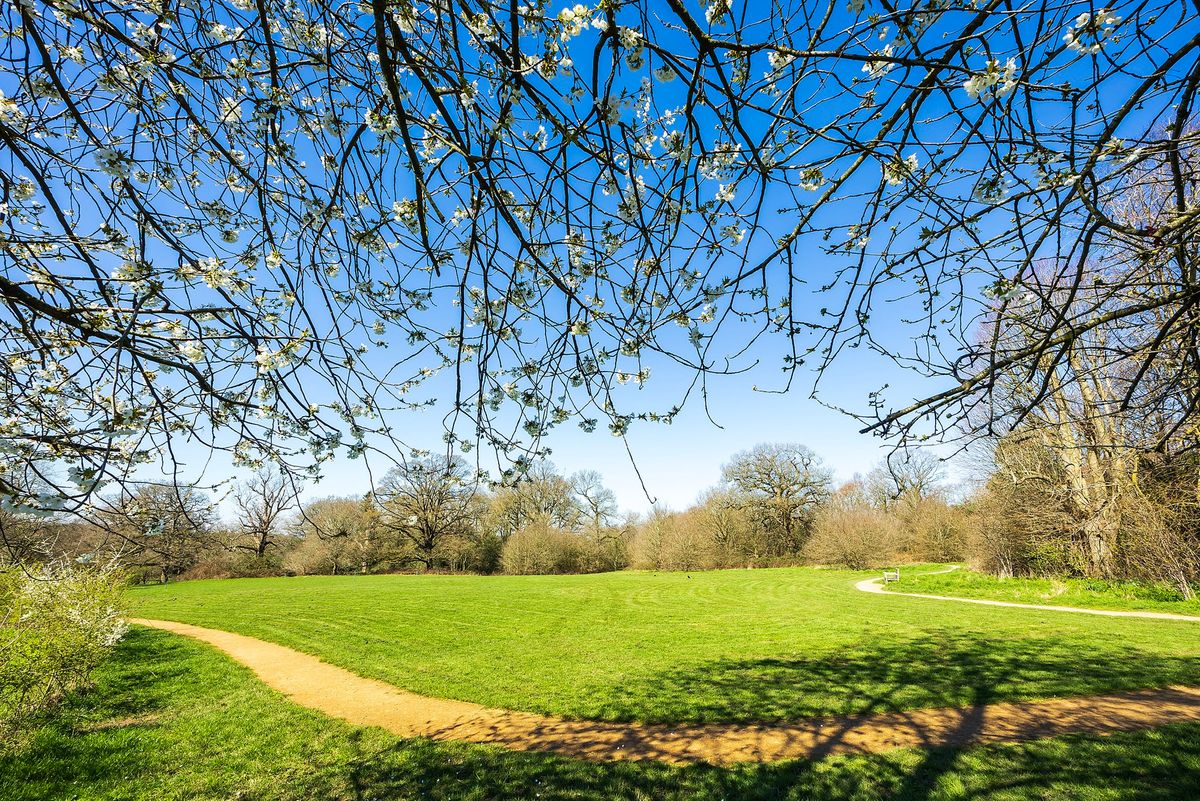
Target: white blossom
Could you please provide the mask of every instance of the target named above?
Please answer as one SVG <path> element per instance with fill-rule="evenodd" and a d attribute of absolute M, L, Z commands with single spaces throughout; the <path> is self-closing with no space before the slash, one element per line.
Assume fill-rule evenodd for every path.
<path fill-rule="evenodd" d="M 888 184 L 894 186 L 902 184 L 915 173 L 919 165 L 917 154 L 911 154 L 903 159 L 894 159 L 884 163 L 882 169 L 884 178 Z"/>
<path fill-rule="evenodd" d="M 1122 18 L 1105 9 L 1101 9 L 1093 15 L 1087 11 L 1076 16 L 1075 24 L 1066 31 L 1062 39 L 1068 48 L 1084 54 L 1095 54 L 1100 52 L 1104 43 L 1112 34 Z"/>
<path fill-rule="evenodd" d="M 16 102 L 6 97 L 3 91 L 0 89 L 0 124 L 15 128 L 23 126 L 25 115 Z"/>
<path fill-rule="evenodd" d="M 557 18 L 562 27 L 559 37 L 564 41 L 580 35 L 588 25 L 592 14 L 591 10 L 581 3 L 559 11 Z"/>
<path fill-rule="evenodd" d="M 1002 67 L 997 59 L 989 59 L 983 71 L 974 73 L 963 85 L 964 89 L 971 98 L 976 99 L 982 96 L 1001 97 L 1011 92 L 1017 86 L 1015 59 L 1009 58 Z"/>
<path fill-rule="evenodd" d="M 710 25 L 720 23 L 726 16 L 731 14 L 732 10 L 732 0 L 708 0 L 706 7 L 705 16 L 706 20 Z"/>
<path fill-rule="evenodd" d="M 195 363 L 201 362 L 204 358 L 205 352 L 201 343 L 195 340 L 187 340 L 177 344 L 177 349 L 182 356 L 189 361 Z"/>
<path fill-rule="evenodd" d="M 890 59 L 894 51 L 894 45 L 889 44 L 879 52 L 872 55 L 879 57 L 863 63 L 862 71 L 867 74 L 873 79 L 878 79 L 893 69 L 894 65 L 892 62 L 885 59 Z"/>
<path fill-rule="evenodd" d="M 101 171 L 109 175 L 120 178 L 126 178 L 131 172 L 131 160 L 123 153 L 114 149 L 106 148 L 98 148 L 94 155 L 95 160 Z"/>

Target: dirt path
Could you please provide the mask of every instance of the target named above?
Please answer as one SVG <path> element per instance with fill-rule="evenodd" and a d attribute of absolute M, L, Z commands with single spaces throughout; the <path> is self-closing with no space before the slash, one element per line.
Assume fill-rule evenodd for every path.
<path fill-rule="evenodd" d="M 1053 605 L 1032 604 L 960 597 L 913 593 L 885 590 L 881 583 L 882 579 L 873 578 L 858 582 L 855 586 L 859 591 L 879 594 L 976 604 L 981 605 L 1058 612 L 1065 612 L 1100 616 L 1200 622 L 1200 616 L 1194 616 L 1163 612 L 1111 610 Z M 949 568 L 919 575 L 933 575 L 950 572 L 957 569 L 957 565 Z"/>
<path fill-rule="evenodd" d="M 254 671 L 262 681 L 299 704 L 360 726 L 379 726 L 399 736 L 470 741 L 529 751 L 545 751 L 594 760 L 651 759 L 674 763 L 703 762 L 718 764 L 773 761 L 797 758 L 814 759 L 836 754 L 881 752 L 898 748 L 955 746 L 1022 741 L 1073 733 L 1103 734 L 1152 727 L 1171 722 L 1200 721 L 1200 688 L 1174 687 L 1083 698 L 1068 698 L 815 719 L 777 725 L 708 724 L 671 726 L 570 720 L 417 695 L 372 679 L 364 678 L 295 650 L 242 635 L 175 622 L 135 619 L 129 622 L 185 635 L 211 644 Z"/>

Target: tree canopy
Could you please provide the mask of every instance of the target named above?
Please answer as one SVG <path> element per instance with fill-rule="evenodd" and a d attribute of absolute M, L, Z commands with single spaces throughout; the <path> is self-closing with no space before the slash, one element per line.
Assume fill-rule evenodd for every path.
<path fill-rule="evenodd" d="M 189 436 L 253 468 L 271 462 L 315 471 L 334 454 L 401 448 L 393 415 L 429 405 L 445 411 L 447 451 L 485 443 L 509 460 L 536 459 L 551 428 L 568 422 L 622 436 L 635 420 L 668 421 L 709 376 L 749 368 L 760 339 L 774 341 L 786 383 L 824 371 L 850 347 L 869 348 L 944 381 L 945 390 L 919 400 L 874 393 L 855 411 L 873 431 L 917 437 L 1011 423 L 1014 410 L 993 408 L 998 377 L 1038 373 L 1108 332 L 1123 343 L 1102 362 L 1129 375 L 1120 402 L 1163 404 L 1161 393 L 1138 394 L 1149 367 L 1181 376 L 1182 400 L 1166 409 L 1181 436 L 1192 430 L 1197 404 L 1195 100 L 1200 80 L 1200 5 L 1193 2 L 1047 2 L 1017 6 L 998 0 L 775 2 L 616 0 L 566 7 L 537 0 L 367 0 L 363 2 L 16 0 L 0 7 L 6 35 L 0 48 L 0 453 L 0 490 L 20 506 L 68 506 L 150 460 L 173 465 L 172 437 Z M 648 408 L 635 392 L 660 362 L 696 376 L 665 408 Z M 1021 303 L 1036 307 L 1036 323 L 1019 342 L 980 333 Z M 1140 187 L 1156 188 L 1142 209 L 1126 201 Z"/>

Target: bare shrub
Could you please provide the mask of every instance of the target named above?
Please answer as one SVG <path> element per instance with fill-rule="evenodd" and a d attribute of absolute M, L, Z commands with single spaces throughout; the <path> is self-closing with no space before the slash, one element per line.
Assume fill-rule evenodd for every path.
<path fill-rule="evenodd" d="M 882 565 L 894 561 L 898 552 L 897 543 L 900 538 L 900 528 L 897 518 L 871 504 L 861 482 L 856 481 L 842 486 L 818 512 L 814 522 L 813 532 L 803 552 L 807 559 L 816 563 L 841 565 L 856 569 Z"/>
<path fill-rule="evenodd" d="M 950 504 L 940 498 L 935 497 L 922 499 L 897 511 L 898 525 L 903 533 L 898 544 L 914 561 L 955 562 L 962 560 L 966 554 L 969 529 L 968 515 L 964 509 Z"/>
<path fill-rule="evenodd" d="M 581 541 L 578 536 L 562 531 L 543 519 L 528 524 L 509 536 L 504 544 L 501 555 L 501 563 L 505 573 L 518 575 L 529 575 L 579 572 L 581 557 Z"/>
<path fill-rule="evenodd" d="M 716 566 L 712 554 L 713 542 L 710 533 L 697 523 L 697 515 L 691 512 L 679 513 L 656 510 L 638 527 L 631 543 L 631 566 L 637 569 L 654 570 L 697 570 Z"/>

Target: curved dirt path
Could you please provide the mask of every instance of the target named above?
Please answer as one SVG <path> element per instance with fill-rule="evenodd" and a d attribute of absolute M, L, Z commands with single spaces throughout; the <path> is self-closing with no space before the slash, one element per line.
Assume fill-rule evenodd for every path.
<path fill-rule="evenodd" d="M 880 578 L 871 578 L 859 582 L 854 586 L 858 591 L 894 596 L 911 597 L 992 606 L 1056 612 L 1065 612 L 1100 616 L 1200 622 L 1200 617 L 1175 613 L 1144 611 L 1111 610 L 1055 605 L 1031 604 L 1025 603 L 905 592 L 886 590 Z M 958 569 L 957 565 L 944 569 L 918 575 L 934 575 L 951 572 Z"/>
<path fill-rule="evenodd" d="M 358 675 L 295 650 L 247 636 L 170 621 L 131 619 L 132 623 L 189 636 L 213 645 L 255 672 L 262 681 L 296 703 L 361 726 L 379 726 L 399 736 L 476 742 L 529 751 L 544 751 L 593 760 L 657 760 L 672 763 L 705 762 L 715 764 L 819 758 L 835 754 L 876 753 L 899 748 L 927 748 L 1025 741 L 1073 733 L 1109 734 L 1186 721 L 1200 721 L 1200 687 L 1173 687 L 1078 698 L 1065 698 L 812 719 L 783 724 L 708 724 L 662 725 L 573 720 L 419 695 Z M 882 588 L 871 589 L 862 581 L 856 587 L 867 592 L 883 592 Z"/>

